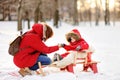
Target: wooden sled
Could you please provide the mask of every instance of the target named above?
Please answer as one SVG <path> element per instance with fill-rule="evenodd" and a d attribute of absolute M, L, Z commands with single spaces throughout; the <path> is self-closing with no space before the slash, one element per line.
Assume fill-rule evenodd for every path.
<path fill-rule="evenodd" d="M 84 63 L 86 62 L 78 62 L 75 64 L 83 64 L 83 71 L 88 72 L 88 68 L 90 68 L 93 72 L 94 73 L 98 73 L 98 71 L 97 64 L 101 62 L 95 61 L 90 61 L 92 62 L 87 62 L 87 64 Z"/>
<path fill-rule="evenodd" d="M 93 61 L 93 60 L 91 60 L 91 54 L 92 54 L 92 52 L 89 52 L 87 53 L 87 57 L 84 57 L 84 58 L 78 58 L 76 54 L 79 54 L 79 53 L 75 52 L 75 56 L 74 56 L 74 63 L 73 64 L 71 64 L 65 67 L 65 68 L 61 68 L 61 70 L 67 70 L 68 72 L 71 72 L 74 73 L 73 67 L 78 64 L 82 64 L 83 65 L 83 71 L 85 71 L 88 72 L 88 68 L 90 68 L 93 71 L 93 73 L 98 73 L 98 68 L 97 68 L 97 65 L 98 63 L 101 63 L 97 61 Z M 89 58 L 90 58 L 90 61 Z M 59 61 L 59 58 L 58 61 Z M 81 54 L 81 53 L 80 54 Z M 83 53 L 84 54 L 84 53 Z M 83 57 L 83 56 L 82 57 Z M 54 66 L 55 66 L 55 65 Z"/>
<path fill-rule="evenodd" d="M 45 76 L 45 73 L 44 73 L 42 68 L 46 66 L 42 66 L 40 61 L 39 63 L 38 61 L 39 71 L 36 71 L 37 74 L 42 74 L 42 76 Z"/>
<path fill-rule="evenodd" d="M 91 59 L 91 57 L 93 52 L 87 52 L 87 56 L 83 58 L 77 58 L 77 56 L 75 55 L 75 58 L 74 58 L 74 64 L 83 64 L 83 71 L 88 72 L 88 68 L 90 68 L 93 71 L 93 73 L 98 73 L 98 68 L 97 68 L 97 64 L 101 62 L 95 61 Z M 77 53 L 76 54 L 77 54 Z M 79 54 L 79 53 L 78 53 Z M 84 53 L 83 54 L 84 54 Z"/>

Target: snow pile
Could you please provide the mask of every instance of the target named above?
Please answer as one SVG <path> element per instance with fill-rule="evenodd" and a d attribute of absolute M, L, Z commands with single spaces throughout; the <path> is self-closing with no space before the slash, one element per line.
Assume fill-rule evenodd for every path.
<path fill-rule="evenodd" d="M 35 80 L 60 80 L 58 79 L 63 80 L 76 80 L 76 76 L 74 74 L 67 72 L 58 72 L 60 73 L 56 73 L 50 74 L 44 77 L 38 76 L 40 75 L 27 76 L 20 80 L 32 80 L 30 79 Z"/>
<path fill-rule="evenodd" d="M 73 26 L 68 24 L 62 23 L 62 25 L 57 29 L 53 27 L 54 33 L 53 37 L 49 39 L 46 43 L 48 46 L 51 45 L 55 45 L 59 43 L 66 43 L 67 45 L 67 42 L 65 38 L 65 34 L 74 28 L 77 28 L 80 32 L 83 38 L 91 45 L 95 48 L 95 52 L 92 56 L 93 59 L 101 62 L 97 64 L 98 68 L 98 72 L 100 73 L 94 74 L 91 72 L 81 72 L 82 68 L 82 65 L 76 65 L 74 68 L 75 74 L 74 74 L 67 72 L 63 72 L 59 71 L 55 68 L 45 68 L 44 70 L 47 74 L 46 76 L 36 75 L 21 77 L 18 72 L 19 69 L 13 64 L 13 57 L 8 54 L 8 48 L 10 41 L 14 39 L 18 34 L 17 29 L 17 22 L 0 22 L 0 80 L 120 80 L 120 72 L 119 70 L 120 66 L 119 61 L 120 63 L 120 35 L 119 37 L 120 31 L 120 26 L 119 28 L 120 22 L 116 22 L 116 25 L 114 26 L 106 26 L 102 23 L 101 22 L 99 26 L 93 26 L 95 25 L 89 26 L 89 22 L 88 24 L 80 23 L 80 25 L 78 26 Z M 54 53 L 63 53 L 66 51 L 63 49 L 61 49 L 47 56 L 52 57 L 53 57 Z M 27 29 L 26 26 L 25 28 L 24 26 L 24 33 Z M 49 23 L 52 27 L 52 22 L 48 22 L 48 25 Z M 32 25 L 34 23 L 31 23 L 31 27 Z"/>

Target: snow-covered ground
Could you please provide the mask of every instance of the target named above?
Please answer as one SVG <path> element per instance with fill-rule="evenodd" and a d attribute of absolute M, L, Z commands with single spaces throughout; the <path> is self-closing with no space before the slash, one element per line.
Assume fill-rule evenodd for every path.
<path fill-rule="evenodd" d="M 19 33 L 15 30 L 17 30 L 17 22 L 0 22 L 0 80 L 120 80 L 120 69 L 119 71 L 120 65 L 120 26 L 120 22 L 116 22 L 115 26 L 113 26 L 112 22 L 110 26 L 105 26 L 103 22 L 101 22 L 99 26 L 94 26 L 94 22 L 93 21 L 92 26 L 89 26 L 89 23 L 80 23 L 79 26 L 74 26 L 64 23 L 60 24 L 62 25 L 57 29 L 53 27 L 52 27 L 54 31 L 54 36 L 45 43 L 48 45 L 54 45 L 60 43 L 66 43 L 67 45 L 67 41 L 65 39 L 65 34 L 70 31 L 74 28 L 77 28 L 80 32 L 83 38 L 91 45 L 95 48 L 95 52 L 92 57 L 95 60 L 100 62 L 98 65 L 98 73 L 96 74 L 91 73 L 93 72 L 81 72 L 81 65 L 78 65 L 74 67 L 75 74 L 74 74 L 67 72 L 55 72 L 56 68 L 47 68 L 49 67 L 44 68 L 44 71 L 48 74 L 44 77 L 43 77 L 40 75 L 25 76 L 24 78 L 22 77 L 17 73 L 18 69 L 13 63 L 12 59 L 13 57 L 8 54 L 8 50 L 9 44 L 15 37 Z M 65 51 L 64 49 L 60 49 L 57 53 L 64 53 Z M 24 32 L 27 30 L 26 25 L 26 23 L 22 24 L 26 27 L 24 27 Z M 51 59 L 55 52 L 49 55 Z M 49 24 L 52 26 L 52 22 L 46 22 Z M 31 22 L 31 27 L 33 24 L 33 22 Z"/>

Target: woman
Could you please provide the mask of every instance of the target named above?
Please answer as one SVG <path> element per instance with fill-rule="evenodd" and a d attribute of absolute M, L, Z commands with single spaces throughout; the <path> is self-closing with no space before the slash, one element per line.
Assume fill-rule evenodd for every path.
<path fill-rule="evenodd" d="M 30 69 L 31 70 L 37 70 L 39 68 L 38 63 L 39 62 L 41 62 L 42 65 L 49 65 L 51 63 L 51 59 L 49 57 L 48 58 L 46 54 L 51 53 L 60 49 L 58 48 L 62 46 L 58 45 L 57 45 L 49 47 L 45 45 L 44 41 L 45 41 L 52 37 L 53 33 L 52 29 L 47 24 L 43 23 L 39 24 L 35 24 L 32 26 L 32 30 L 29 31 L 25 33 L 22 39 L 22 41 L 20 45 L 20 51 L 15 55 L 13 60 L 15 65 L 20 68 L 19 72 L 23 77 L 24 75 L 25 74 L 30 73 L 24 69 L 26 68 L 26 67 Z"/>

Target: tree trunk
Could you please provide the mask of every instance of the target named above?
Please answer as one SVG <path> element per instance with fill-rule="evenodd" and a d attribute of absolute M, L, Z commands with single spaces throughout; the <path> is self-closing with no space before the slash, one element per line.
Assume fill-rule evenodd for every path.
<path fill-rule="evenodd" d="M 83 21 L 82 12 L 80 11 L 79 17 L 80 15 L 80 21 Z"/>
<path fill-rule="evenodd" d="M 9 4 L 8 11 L 9 9 L 8 16 L 8 20 L 11 21 L 11 14 L 10 16 L 11 12 L 11 6 Z"/>
<path fill-rule="evenodd" d="M 39 6 L 35 9 L 34 16 L 34 22 L 37 23 L 38 23 L 39 19 Z"/>
<path fill-rule="evenodd" d="M 115 4 L 115 0 L 114 2 L 114 13 L 113 24 L 115 27 L 116 15 L 116 8 L 115 10 L 116 5 Z"/>
<path fill-rule="evenodd" d="M 82 9 L 83 8 L 85 9 L 81 12 L 82 14 L 82 19 L 85 24 L 86 24 L 87 18 L 87 10 L 85 5 L 85 1 L 83 0 L 81 0 L 82 5 Z"/>
<path fill-rule="evenodd" d="M 98 26 L 99 24 L 99 17 L 100 13 L 97 0 L 95 1 L 96 5 L 96 9 L 95 7 L 96 11 L 95 9 L 96 13 L 96 18 L 95 16 L 96 19 L 96 21 L 95 25 Z"/>
<path fill-rule="evenodd" d="M 18 31 L 22 31 L 22 14 L 21 16 L 22 11 L 21 13 L 22 9 L 21 11 L 22 5 L 22 0 L 19 0 L 18 9 Z"/>
<path fill-rule="evenodd" d="M 91 27 L 91 19 L 92 21 L 91 17 L 92 19 L 91 14 L 91 8 L 90 6 L 88 12 L 90 24 Z M 88 5 L 91 5 L 91 0 L 90 0 L 90 4 Z"/>
<path fill-rule="evenodd" d="M 105 25 L 110 25 L 110 18 L 109 5 L 109 0 L 105 0 L 105 8 L 106 6 L 105 11 Z"/>
<path fill-rule="evenodd" d="M 57 9 L 54 14 L 54 27 L 55 25 L 57 29 L 58 28 L 59 16 L 59 11 Z"/>
<path fill-rule="evenodd" d="M 39 15 L 39 19 L 41 22 L 45 22 L 45 20 L 44 20 L 42 11 L 40 9 Z"/>
<path fill-rule="evenodd" d="M 73 21 L 73 25 L 78 25 L 78 15 L 77 4 L 77 0 L 74 0 L 74 8 Z"/>
<path fill-rule="evenodd" d="M 27 20 L 28 25 L 28 29 L 30 29 L 30 23 L 29 14 L 30 16 L 29 11 L 26 10 L 25 13 L 25 20 Z"/>
<path fill-rule="evenodd" d="M 43 15 L 40 9 L 41 4 L 42 4 L 41 0 L 40 0 L 37 7 L 36 8 L 34 14 L 34 22 L 37 23 L 38 23 L 39 19 L 41 21 L 45 21 L 43 19 Z"/>
<path fill-rule="evenodd" d="M 30 19 L 26 20 L 28 21 L 28 29 L 30 29 Z"/>
<path fill-rule="evenodd" d="M 3 22 L 5 19 L 5 6 L 3 4 Z"/>
<path fill-rule="evenodd" d="M 58 28 L 59 16 L 58 4 L 58 0 L 55 0 L 55 5 L 53 6 L 55 6 L 54 19 L 54 27 L 55 25 L 57 29 Z"/>

